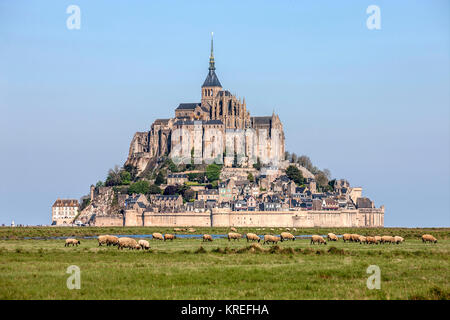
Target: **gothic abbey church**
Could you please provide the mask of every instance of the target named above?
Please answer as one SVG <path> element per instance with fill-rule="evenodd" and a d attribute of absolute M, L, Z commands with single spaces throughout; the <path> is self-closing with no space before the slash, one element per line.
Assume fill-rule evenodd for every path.
<path fill-rule="evenodd" d="M 259 159 L 268 166 L 284 159 L 284 147 L 285 139 L 282 124 L 278 116 L 274 113 L 270 116 L 252 117 L 247 109 L 245 99 L 242 101 L 228 91 L 224 90 L 215 72 L 215 65 L 213 47 L 213 39 L 211 39 L 211 52 L 209 62 L 209 71 L 201 89 L 201 102 L 195 103 L 180 103 L 175 110 L 175 117 L 168 119 L 158 119 L 154 121 L 149 131 L 135 133 L 130 146 L 128 158 L 125 164 L 130 164 L 137 167 L 139 173 L 145 169 L 152 159 L 164 156 L 173 156 L 174 152 L 182 154 L 192 154 L 201 159 L 220 157 L 225 166 L 232 166 L 235 162 L 235 156 L 229 154 L 226 150 L 230 137 L 233 141 L 234 153 L 239 153 L 240 161 L 240 166 L 249 167 Z M 237 147 L 235 140 L 240 139 Z"/>

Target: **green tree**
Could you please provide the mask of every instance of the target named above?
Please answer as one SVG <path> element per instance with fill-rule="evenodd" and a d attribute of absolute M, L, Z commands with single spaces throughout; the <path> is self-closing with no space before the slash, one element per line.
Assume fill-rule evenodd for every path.
<path fill-rule="evenodd" d="M 103 187 L 104 186 L 104 182 L 100 181 L 98 181 L 95 186 L 96 188 Z"/>
<path fill-rule="evenodd" d="M 131 176 L 130 172 L 126 171 L 122 171 L 120 174 L 121 180 L 121 184 L 125 185 L 129 185 L 131 182 Z"/>
<path fill-rule="evenodd" d="M 286 170 L 286 175 L 297 184 L 299 185 L 303 183 L 304 183 L 304 179 L 302 173 L 296 166 L 292 165 L 290 165 Z"/>
<path fill-rule="evenodd" d="M 135 193 L 138 194 L 145 194 L 149 193 L 150 187 L 150 185 L 148 181 L 144 180 L 140 180 L 132 184 L 128 189 L 128 193 L 131 194 Z"/>
<path fill-rule="evenodd" d="M 131 177 L 130 180 L 133 181 L 134 181 L 137 176 L 137 171 L 138 173 L 137 167 L 134 166 L 130 164 L 128 164 L 124 166 L 124 170 L 127 172 L 129 172 Z"/>
<path fill-rule="evenodd" d="M 253 174 L 250 172 L 249 171 L 247 178 L 250 182 L 254 182 L 255 180 Z"/>
<path fill-rule="evenodd" d="M 148 193 L 151 194 L 161 194 L 162 191 L 157 185 L 153 184 L 151 185 L 150 185 Z"/>
<path fill-rule="evenodd" d="M 206 169 L 206 176 L 210 182 L 217 180 L 220 178 L 220 174 L 222 169 L 222 166 L 217 164 L 213 164 L 215 163 L 208 165 Z"/>
<path fill-rule="evenodd" d="M 117 165 L 113 168 L 115 169 L 111 169 L 108 171 L 108 175 L 106 180 L 105 183 L 106 186 L 114 186 L 121 185 L 121 177 L 120 175 L 121 171 L 120 169 Z"/>
<path fill-rule="evenodd" d="M 163 184 L 165 180 L 162 171 L 159 171 L 155 179 L 155 184 L 159 186 L 159 185 Z"/>
<path fill-rule="evenodd" d="M 179 171 L 177 165 L 172 161 L 173 160 L 169 158 L 166 160 L 166 164 L 168 168 L 171 172 L 175 172 L 174 173 Z"/>

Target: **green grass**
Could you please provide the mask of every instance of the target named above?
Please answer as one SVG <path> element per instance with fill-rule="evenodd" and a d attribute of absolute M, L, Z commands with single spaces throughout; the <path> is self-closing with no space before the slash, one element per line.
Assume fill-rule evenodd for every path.
<path fill-rule="evenodd" d="M 96 236 L 102 234 L 150 234 L 154 232 L 169 233 L 173 233 L 173 227 L 13 227 L 0 227 L 0 239 L 22 239 L 28 237 L 49 237 L 74 236 L 78 237 L 89 236 Z M 364 235 L 396 235 L 404 237 L 406 239 L 419 239 L 424 233 L 430 233 L 440 240 L 450 240 L 450 228 L 299 228 L 295 231 L 289 231 L 295 235 L 325 234 L 332 232 L 337 234 L 350 233 L 356 233 Z M 287 228 L 265 228 L 238 228 L 239 233 L 253 232 L 259 234 L 278 234 Z M 217 228 L 195 227 L 197 235 L 205 233 L 212 234 L 225 234 L 231 230 L 228 228 Z"/>
<path fill-rule="evenodd" d="M 229 242 L 222 238 L 211 243 L 203 243 L 198 239 L 178 239 L 172 242 L 150 240 L 151 251 L 119 250 L 115 247 L 98 247 L 96 240 L 82 240 L 79 247 L 64 247 L 64 240 L 22 240 L 18 239 L 0 240 L 0 299 L 450 299 L 450 240 L 440 239 L 437 244 L 425 244 L 413 238 L 400 245 L 364 245 L 339 241 L 326 246 L 310 245 L 308 240 L 299 240 L 281 243 L 277 246 L 267 245 L 255 250 L 244 240 Z M 66 268 L 71 265 L 78 265 L 81 270 L 81 290 L 68 290 L 66 286 Z M 366 286 L 367 277 L 366 270 L 369 265 L 378 265 L 381 270 L 381 290 L 369 290 Z M 85 229 L 84 228 L 58 228 L 65 231 Z M 135 233 L 152 233 L 146 229 Z M 51 234 L 56 229 L 46 228 Z M 390 230 L 383 230 L 382 234 L 388 234 Z"/>

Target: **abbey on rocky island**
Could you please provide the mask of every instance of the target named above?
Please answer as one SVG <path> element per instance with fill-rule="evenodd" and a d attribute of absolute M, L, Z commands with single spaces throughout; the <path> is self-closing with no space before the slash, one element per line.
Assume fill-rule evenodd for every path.
<path fill-rule="evenodd" d="M 227 167 L 232 166 L 238 156 L 240 167 L 250 167 L 259 160 L 266 165 L 275 165 L 284 159 L 285 141 L 283 126 L 278 116 L 274 113 L 270 116 L 250 116 L 245 100 L 241 100 L 227 90 L 224 90 L 215 72 L 215 66 L 213 46 L 213 39 L 211 39 L 211 50 L 208 74 L 201 88 L 201 102 L 193 103 L 180 103 L 175 110 L 175 117 L 167 119 L 158 119 L 153 122 L 149 131 L 135 133 L 130 145 L 128 158 L 125 164 L 134 165 L 140 174 L 146 168 L 152 158 L 166 156 L 171 156 L 173 160 L 178 156 L 181 162 L 184 158 L 189 164 L 192 156 L 196 160 L 195 164 L 216 162 L 222 163 Z"/>

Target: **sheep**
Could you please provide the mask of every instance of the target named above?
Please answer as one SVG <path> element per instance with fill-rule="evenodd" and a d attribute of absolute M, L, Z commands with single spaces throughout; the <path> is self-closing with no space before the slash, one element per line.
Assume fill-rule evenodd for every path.
<path fill-rule="evenodd" d="M 347 241 L 351 241 L 352 237 L 351 239 L 351 234 L 343 234 L 343 240 L 345 244 Z"/>
<path fill-rule="evenodd" d="M 390 236 L 382 236 L 381 239 L 381 243 L 393 243 L 394 241 L 394 237 Z"/>
<path fill-rule="evenodd" d="M 360 238 L 359 239 L 360 235 L 356 234 L 351 234 L 351 241 L 354 242 L 359 242 Z"/>
<path fill-rule="evenodd" d="M 107 245 L 108 246 L 112 245 L 114 246 L 118 245 L 119 239 L 117 236 L 108 236 L 106 241 Z"/>
<path fill-rule="evenodd" d="M 290 228 L 285 228 L 286 231 L 290 231 Z"/>
<path fill-rule="evenodd" d="M 164 239 L 163 235 L 160 233 L 154 233 L 152 234 L 152 238 L 153 240 L 157 239 L 155 240 L 159 240 L 163 241 Z"/>
<path fill-rule="evenodd" d="M 338 241 L 338 237 L 333 233 L 328 233 L 327 236 L 327 240 L 330 241 Z"/>
<path fill-rule="evenodd" d="M 313 235 L 311 238 L 311 240 L 310 244 L 313 244 L 317 242 L 319 245 L 323 243 L 324 244 L 326 245 L 327 243 L 325 239 L 321 236 L 317 235 Z"/>
<path fill-rule="evenodd" d="M 360 244 L 367 243 L 367 237 L 360 235 L 358 239 L 360 243 Z"/>
<path fill-rule="evenodd" d="M 382 239 L 382 237 L 380 236 L 376 236 L 374 237 L 375 239 L 375 243 L 377 244 L 381 243 Z"/>
<path fill-rule="evenodd" d="M 194 233 L 196 230 L 194 228 L 190 228 L 189 227 L 188 232 Z"/>
<path fill-rule="evenodd" d="M 172 240 L 176 239 L 176 235 L 170 234 L 165 234 L 164 237 L 164 241 L 169 240 L 174 241 Z"/>
<path fill-rule="evenodd" d="M 228 237 L 227 235 L 229 242 L 232 239 L 240 241 L 238 240 L 242 237 L 241 234 L 233 232 L 228 233 Z"/>
<path fill-rule="evenodd" d="M 132 250 L 137 248 L 138 244 L 135 239 L 134 239 L 127 237 L 121 237 L 120 239 L 119 237 L 118 248 L 119 249 L 128 248 Z"/>
<path fill-rule="evenodd" d="M 257 241 L 259 243 L 261 239 L 260 240 L 259 236 L 253 233 L 247 233 L 246 236 L 247 242 L 252 241 Z"/>
<path fill-rule="evenodd" d="M 101 246 L 104 244 L 108 245 L 107 244 L 107 242 L 109 235 L 101 235 L 99 236 L 98 237 L 98 245 Z"/>
<path fill-rule="evenodd" d="M 230 228 L 231 232 L 237 232 L 237 229 L 233 227 Z"/>
<path fill-rule="evenodd" d="M 294 226 L 293 231 L 297 231 L 297 227 L 296 229 Z"/>
<path fill-rule="evenodd" d="M 213 239 L 212 236 L 208 234 L 204 234 L 202 237 L 202 242 L 211 241 L 212 243 Z"/>
<path fill-rule="evenodd" d="M 146 240 L 140 240 L 138 241 L 138 245 L 139 245 L 141 249 L 145 249 L 146 250 L 150 249 L 150 246 L 148 241 Z"/>
<path fill-rule="evenodd" d="M 394 243 L 399 244 L 403 242 L 404 242 L 404 238 L 399 236 L 394 236 Z"/>
<path fill-rule="evenodd" d="M 67 247 L 71 245 L 74 246 L 76 245 L 77 246 L 82 243 L 78 240 L 73 238 L 69 238 L 65 240 L 65 247 Z"/>
<path fill-rule="evenodd" d="M 183 230 L 180 228 L 174 228 L 173 231 L 175 232 L 179 232 Z"/>
<path fill-rule="evenodd" d="M 280 241 L 281 241 L 281 238 L 276 236 L 270 235 L 266 235 L 264 236 L 264 240 L 263 244 L 269 243 L 271 242 L 275 244 Z"/>
<path fill-rule="evenodd" d="M 290 233 L 286 232 L 282 232 L 280 235 L 281 241 L 282 242 L 285 240 L 290 240 L 294 241 L 295 240 L 295 236 Z"/>
<path fill-rule="evenodd" d="M 366 243 L 371 244 L 376 244 L 377 242 L 375 237 L 371 236 L 367 236 L 367 240 Z"/>
<path fill-rule="evenodd" d="M 429 234 L 426 234 L 422 236 L 422 239 L 423 243 L 429 242 L 436 243 L 437 243 L 437 239 L 433 236 Z"/>

